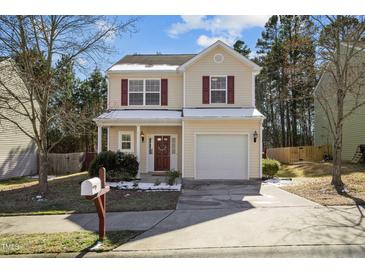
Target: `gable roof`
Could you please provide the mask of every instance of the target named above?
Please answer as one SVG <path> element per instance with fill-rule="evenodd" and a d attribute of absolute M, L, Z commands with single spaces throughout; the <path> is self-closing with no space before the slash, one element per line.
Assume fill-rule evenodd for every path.
<path fill-rule="evenodd" d="M 257 64 L 250 60 L 246 57 L 240 54 L 232 48 L 223 42 L 219 40 L 217 40 L 217 41 L 207 48 L 205 49 L 195 56 L 179 67 L 180 68 L 178 69 L 183 71 L 188 67 L 197 61 L 208 53 L 214 49 L 218 47 L 222 47 L 225 50 L 230 54 L 237 58 L 238 60 L 252 68 L 252 69 L 258 73 L 260 72 L 261 68 L 261 67 L 257 65 Z"/>
<path fill-rule="evenodd" d="M 257 64 L 237 52 L 222 41 L 218 40 L 213 44 L 199 53 L 197 54 L 141 54 L 127 55 L 125 56 L 109 68 L 107 71 L 112 72 L 125 71 L 184 71 L 188 67 L 215 48 L 220 47 L 243 63 L 251 68 L 254 72 L 259 73 L 261 69 Z"/>

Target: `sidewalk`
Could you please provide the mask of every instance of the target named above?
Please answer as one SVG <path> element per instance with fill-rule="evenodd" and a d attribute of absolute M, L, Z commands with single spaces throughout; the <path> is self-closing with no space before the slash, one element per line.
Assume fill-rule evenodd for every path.
<path fill-rule="evenodd" d="M 39 233 L 73 232 L 82 231 L 98 231 L 98 218 L 96 213 L 89 213 L 87 214 L 75 214 L 31 216 L 18 216 L 0 217 L 0 234 L 10 233 L 14 234 Z M 124 212 L 115 212 L 107 213 L 107 230 L 110 231 L 131 230 L 138 231 L 144 231 L 150 229 L 174 211 L 171 210 L 158 210 L 154 211 Z"/>

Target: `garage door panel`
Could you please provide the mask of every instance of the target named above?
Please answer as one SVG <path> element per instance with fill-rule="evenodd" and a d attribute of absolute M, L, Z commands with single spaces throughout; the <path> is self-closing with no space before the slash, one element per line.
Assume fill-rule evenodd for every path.
<path fill-rule="evenodd" d="M 247 179 L 248 171 L 247 165 L 248 157 L 248 152 L 247 135 L 212 135 L 198 134 L 196 140 L 196 179 Z"/>

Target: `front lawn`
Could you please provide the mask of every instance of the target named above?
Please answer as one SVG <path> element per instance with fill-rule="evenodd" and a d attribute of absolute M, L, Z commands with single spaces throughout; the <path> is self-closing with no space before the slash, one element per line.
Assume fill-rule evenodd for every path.
<path fill-rule="evenodd" d="M 323 205 L 344 205 L 365 204 L 365 164 L 356 164 L 344 163 L 342 169 L 343 173 L 342 177 L 348 191 L 347 195 L 339 195 L 331 184 L 331 175 L 332 163 L 311 163 L 307 162 L 293 165 L 283 165 L 277 176 L 280 177 L 291 177 L 293 180 L 293 184 L 282 186 L 280 188 Z"/>
<path fill-rule="evenodd" d="M 95 212 L 95 208 L 94 203 L 85 199 L 80 196 L 80 182 L 88 177 L 87 173 L 77 173 L 79 174 L 66 176 L 53 180 L 49 182 L 49 193 L 46 201 L 39 201 L 33 200 L 37 193 L 37 182 L 22 181 L 16 180 L 12 182 L 0 182 L 0 215 L 47 214 L 82 213 Z M 154 210 L 175 209 L 180 192 L 143 192 L 120 190 L 112 189 L 107 195 L 107 211 L 135 211 Z"/>
<path fill-rule="evenodd" d="M 98 234 L 93 232 L 65 232 L 63 233 L 52 233 L 48 234 L 44 233 L 28 234 L 1 234 L 0 241 L 0 255 L 12 255 L 31 254 L 54 253 L 84 252 L 98 240 Z M 114 231 L 112 232 L 107 232 L 106 237 L 100 250 L 100 252 L 109 251 L 121 245 L 142 232 L 126 231 Z"/>

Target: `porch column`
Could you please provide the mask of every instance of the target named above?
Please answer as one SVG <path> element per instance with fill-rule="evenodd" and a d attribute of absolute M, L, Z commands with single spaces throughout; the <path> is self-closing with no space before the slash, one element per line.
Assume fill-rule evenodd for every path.
<path fill-rule="evenodd" d="M 97 153 L 100 153 L 102 150 L 102 127 L 100 126 L 98 126 L 98 131 L 97 146 Z"/>
<path fill-rule="evenodd" d="M 138 124 L 136 127 L 136 156 L 139 163 L 139 164 L 141 163 L 140 158 L 141 160 L 140 153 L 140 127 Z M 138 172 L 137 174 L 137 178 L 140 178 L 140 164 L 139 166 Z"/>

